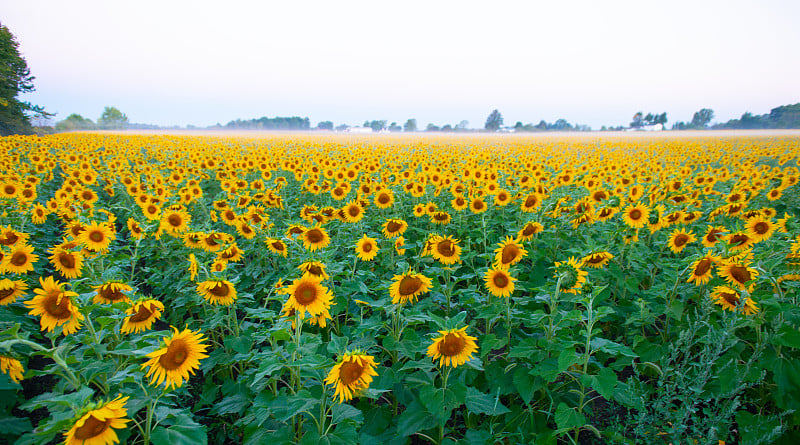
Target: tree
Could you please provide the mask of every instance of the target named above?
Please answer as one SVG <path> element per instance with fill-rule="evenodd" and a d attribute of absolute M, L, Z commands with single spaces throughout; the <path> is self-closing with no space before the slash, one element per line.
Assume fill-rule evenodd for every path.
<path fill-rule="evenodd" d="M 56 123 L 55 128 L 58 131 L 95 130 L 96 126 L 91 119 L 85 118 L 78 114 L 74 113 L 69 115 L 66 119 Z"/>
<path fill-rule="evenodd" d="M 427 124 L 426 129 L 425 131 L 430 132 L 440 131 L 440 127 L 439 127 L 432 123 L 428 123 L 430 124 Z"/>
<path fill-rule="evenodd" d="M 714 113 L 712 109 L 704 108 L 694 113 L 691 123 L 692 126 L 698 128 L 705 128 L 708 124 L 714 117 Z"/>
<path fill-rule="evenodd" d="M 489 131 L 498 131 L 503 124 L 503 119 L 501 113 L 495 108 L 490 114 L 487 119 L 485 125 L 485 129 Z"/>
<path fill-rule="evenodd" d="M 334 127 L 333 122 L 329 121 L 322 121 L 318 123 L 317 128 L 317 129 L 322 130 L 333 130 Z"/>
<path fill-rule="evenodd" d="M 417 131 L 417 120 L 412 118 L 413 119 L 408 119 L 404 125 L 403 126 L 403 130 L 406 132 L 413 132 Z"/>
<path fill-rule="evenodd" d="M 644 124 L 644 116 L 642 112 L 640 112 L 642 111 L 638 112 L 634 115 L 630 124 L 630 127 L 634 128 L 638 128 L 643 126 Z"/>
<path fill-rule="evenodd" d="M 389 125 L 388 130 L 391 132 L 399 132 L 403 129 L 395 122 L 393 122 Z"/>
<path fill-rule="evenodd" d="M 470 123 L 466 120 L 461 120 L 455 127 L 455 131 L 466 131 L 469 124 Z"/>
<path fill-rule="evenodd" d="M 33 81 L 35 77 L 31 75 L 26 61 L 20 54 L 18 49 L 19 45 L 14 36 L 5 25 L 0 24 L 0 135 L 4 136 L 12 134 L 32 134 L 31 116 L 49 117 L 54 115 L 46 112 L 42 107 L 33 105 L 25 101 L 21 101 L 16 97 L 20 94 L 34 91 Z"/>
<path fill-rule="evenodd" d="M 368 123 L 364 122 L 369 125 L 363 125 L 366 127 L 371 127 L 374 132 L 378 132 L 386 128 L 386 125 L 387 121 L 385 120 L 374 120 Z"/>
<path fill-rule="evenodd" d="M 97 126 L 102 129 L 124 129 L 128 123 L 128 117 L 115 107 L 105 107 L 103 112 L 97 122 Z"/>

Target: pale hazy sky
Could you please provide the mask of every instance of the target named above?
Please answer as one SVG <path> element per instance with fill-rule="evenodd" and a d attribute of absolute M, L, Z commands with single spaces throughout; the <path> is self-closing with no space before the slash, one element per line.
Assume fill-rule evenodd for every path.
<path fill-rule="evenodd" d="M 627 124 L 636 111 L 668 112 L 669 126 L 677 120 L 690 120 L 694 111 L 704 107 L 715 109 L 717 122 L 739 117 L 746 110 L 760 115 L 779 105 L 800 102 L 800 1 L 646 1 L 375 1 L 70 1 L 4 0 L 0 6 L 0 20 L 16 37 L 35 79 L 36 92 L 24 97 L 63 118 L 74 112 L 95 120 L 107 104 L 126 113 L 132 122 L 203 126 L 265 116 L 308 116 L 313 125 L 322 120 L 352 124 L 375 119 L 402 122 L 415 117 L 421 127 L 469 120 L 471 128 L 482 127 L 491 109 L 499 108 L 507 125 L 561 119 L 593 126 Z"/>

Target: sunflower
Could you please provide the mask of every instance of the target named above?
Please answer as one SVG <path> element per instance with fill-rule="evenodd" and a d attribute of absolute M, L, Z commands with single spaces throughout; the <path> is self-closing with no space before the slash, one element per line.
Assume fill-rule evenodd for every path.
<path fill-rule="evenodd" d="M 668 245 L 674 253 L 680 253 L 690 243 L 696 241 L 693 231 L 688 231 L 688 232 L 684 229 L 675 229 L 672 233 L 668 241 Z"/>
<path fill-rule="evenodd" d="M 185 211 L 167 210 L 162 216 L 160 222 L 160 228 L 170 234 L 179 234 L 188 231 L 189 227 L 188 225 L 191 221 L 191 215 Z"/>
<path fill-rule="evenodd" d="M 92 301 L 94 304 L 112 304 L 122 302 L 131 303 L 130 298 L 122 292 L 131 292 L 133 291 L 132 287 L 124 283 L 111 281 L 98 286 L 94 286 L 96 293 Z"/>
<path fill-rule="evenodd" d="M 7 226 L 1 229 L 0 230 L 0 245 L 8 247 L 12 247 L 19 243 L 20 244 L 26 244 L 29 237 L 29 234 L 17 231 Z"/>
<path fill-rule="evenodd" d="M 48 209 L 41 204 L 36 203 L 33 208 L 31 214 L 31 219 L 32 223 L 38 225 L 43 224 L 46 222 L 48 214 L 50 213 Z"/>
<path fill-rule="evenodd" d="M 476 342 L 477 338 L 470 336 L 465 333 L 467 327 L 465 326 L 459 329 L 454 329 L 439 331 L 440 336 L 435 338 L 427 350 L 427 356 L 432 357 L 433 360 L 439 359 L 439 366 L 450 366 L 455 368 L 466 363 L 478 349 Z"/>
<path fill-rule="evenodd" d="M 373 357 L 356 350 L 356 351 L 346 353 L 340 357 L 324 381 L 326 385 L 332 385 L 335 387 L 334 398 L 338 396 L 340 403 L 350 400 L 359 393 L 367 389 L 372 381 L 372 377 L 377 375 L 375 369 L 377 365 Z"/>
<path fill-rule="evenodd" d="M 81 326 L 81 321 L 85 318 L 72 301 L 72 297 L 77 297 L 78 294 L 72 291 L 66 291 L 61 288 L 62 284 L 51 277 L 39 278 L 41 288 L 34 289 L 35 295 L 33 299 L 24 303 L 30 310 L 29 315 L 40 316 L 41 329 L 50 332 L 57 326 L 64 325 L 63 334 L 68 335 L 77 331 Z"/>
<path fill-rule="evenodd" d="M 650 211 L 648 207 L 642 204 L 635 204 L 627 207 L 623 212 L 623 221 L 629 226 L 636 229 L 643 227 L 648 221 Z"/>
<path fill-rule="evenodd" d="M 487 209 L 487 205 L 481 197 L 476 197 L 472 199 L 469 205 L 470 211 L 474 214 L 484 213 Z"/>
<path fill-rule="evenodd" d="M 402 247 L 405 245 L 405 240 L 403 236 L 399 236 L 395 241 L 394 246 L 396 253 L 401 256 L 405 254 L 406 250 L 406 249 Z"/>
<path fill-rule="evenodd" d="M 517 234 L 518 240 L 522 242 L 531 240 L 535 234 L 539 233 L 545 228 L 539 222 L 531 221 L 524 225 L 522 229 L 521 228 Z"/>
<path fill-rule="evenodd" d="M 365 261 L 372 261 L 376 256 L 379 249 L 376 240 L 373 238 L 367 237 L 365 233 L 360 240 L 359 239 L 356 245 L 355 252 L 358 258 Z"/>
<path fill-rule="evenodd" d="M 0 355 L 0 372 L 4 373 L 9 375 L 10 379 L 16 383 L 19 383 L 23 379 L 24 369 L 22 363 L 18 360 L 11 357 Z"/>
<path fill-rule="evenodd" d="M 534 192 L 527 195 L 520 205 L 522 211 L 526 213 L 532 212 L 538 208 L 542 203 L 542 196 L 535 192 Z"/>
<path fill-rule="evenodd" d="M 613 258 L 612 254 L 606 251 L 599 251 L 587 255 L 581 259 L 580 263 L 580 267 L 598 268 L 602 268 L 608 264 L 609 260 Z"/>
<path fill-rule="evenodd" d="M 159 301 L 152 299 L 144 299 L 138 301 L 125 311 L 127 315 L 120 330 L 121 333 L 126 334 L 143 332 L 150 329 L 156 320 L 160 319 L 162 313 L 164 309 L 164 305 Z"/>
<path fill-rule="evenodd" d="M 256 232 L 251 225 L 247 222 L 245 218 L 241 218 L 234 223 L 236 230 L 238 234 L 246 239 L 252 239 L 256 236 Z"/>
<path fill-rule="evenodd" d="M 145 235 L 144 231 L 140 225 L 136 220 L 132 218 L 128 218 L 127 223 L 128 228 L 132 238 L 138 240 L 142 239 Z"/>
<path fill-rule="evenodd" d="M 288 254 L 288 249 L 285 243 L 281 240 L 273 238 L 266 238 L 265 242 L 268 248 L 271 252 L 282 256 L 286 258 Z"/>
<path fill-rule="evenodd" d="M 213 232 L 208 234 L 204 234 L 201 244 L 202 249 L 207 252 L 215 252 L 222 249 L 223 245 L 230 241 L 231 239 L 230 235 L 223 233 L 217 232 Z"/>
<path fill-rule="evenodd" d="M 504 206 L 510 203 L 512 199 L 511 194 L 507 190 L 503 189 L 499 189 L 495 195 L 494 204 L 498 206 Z"/>
<path fill-rule="evenodd" d="M 199 265 L 197 261 L 196 257 L 193 253 L 188 256 L 189 266 L 187 270 L 190 274 L 190 281 L 194 282 L 196 277 L 198 273 Z"/>
<path fill-rule="evenodd" d="M 142 206 L 141 209 L 143 214 L 149 221 L 153 221 L 158 220 L 162 210 L 157 204 L 153 203 L 149 203 Z"/>
<path fill-rule="evenodd" d="M 739 231 L 728 234 L 723 238 L 729 246 L 729 251 L 735 252 L 743 250 L 748 249 L 755 243 L 755 239 L 750 236 L 747 231 Z"/>
<path fill-rule="evenodd" d="M 239 248 L 236 243 L 234 243 L 225 249 L 218 253 L 217 259 L 227 262 L 236 262 L 242 259 L 244 251 Z"/>
<path fill-rule="evenodd" d="M 748 236 L 754 240 L 754 242 L 761 242 L 771 237 L 777 227 L 776 224 L 772 223 L 769 218 L 766 218 L 762 216 L 756 216 L 747 220 L 745 227 Z"/>
<path fill-rule="evenodd" d="M 450 214 L 444 211 L 436 211 L 431 214 L 431 222 L 438 225 L 445 225 L 451 223 L 451 218 Z"/>
<path fill-rule="evenodd" d="M 470 205 L 464 197 L 459 195 L 460 196 L 455 196 L 451 201 L 451 205 L 453 209 L 457 211 L 461 211 L 465 209 Z"/>
<path fill-rule="evenodd" d="M 164 382 L 166 388 L 181 387 L 184 381 L 199 368 L 200 359 L 208 357 L 205 353 L 208 346 L 204 343 L 204 338 L 200 331 L 192 331 L 187 328 L 181 332 L 173 327 L 174 332 L 170 338 L 164 338 L 165 346 L 147 355 L 151 359 L 141 365 L 142 369 L 150 367 L 145 376 L 151 378 L 150 384 L 157 386 Z"/>
<path fill-rule="evenodd" d="M 691 275 L 686 282 L 693 282 L 698 286 L 709 282 L 713 270 L 713 266 L 721 261 L 720 257 L 708 254 L 697 260 L 690 265 Z"/>
<path fill-rule="evenodd" d="M 587 272 L 582 270 L 581 266 L 574 257 L 570 257 L 566 263 L 562 262 L 555 262 L 556 274 L 561 281 L 559 291 L 575 294 L 580 292 L 586 280 Z"/>
<path fill-rule="evenodd" d="M 739 308 L 746 315 L 751 315 L 757 313 L 759 309 L 754 301 L 749 297 L 742 301 L 739 291 L 733 289 L 727 286 L 716 286 L 710 296 L 714 301 L 714 303 L 720 305 L 724 310 L 735 311 Z"/>
<path fill-rule="evenodd" d="M 435 237 L 435 243 L 431 249 L 431 254 L 433 257 L 444 265 L 451 265 L 461 262 L 460 255 L 462 248 L 458 245 L 459 241 L 458 239 L 454 239 L 450 236 L 444 237 Z"/>
<path fill-rule="evenodd" d="M 315 261 L 309 261 L 301 264 L 298 268 L 300 270 L 305 274 L 308 274 L 321 280 L 325 280 L 330 278 L 326 272 L 326 267 L 323 263 Z"/>
<path fill-rule="evenodd" d="M 426 215 L 426 210 L 425 205 L 420 203 L 420 204 L 415 205 L 414 209 L 413 210 L 413 215 L 416 217 L 421 217 L 425 215 Z"/>
<path fill-rule="evenodd" d="M 512 277 L 507 269 L 493 267 L 487 270 L 484 279 L 487 288 L 491 294 L 497 297 L 510 297 L 514 291 L 516 278 Z"/>
<path fill-rule="evenodd" d="M 130 419 L 126 419 L 127 411 L 125 407 L 128 397 L 119 396 L 115 399 L 98 405 L 92 404 L 80 417 L 73 425 L 68 432 L 64 433 L 65 438 L 64 445 L 105 445 L 118 443 L 119 439 L 114 429 L 125 428 Z"/>
<path fill-rule="evenodd" d="M 221 280 L 208 280 L 197 284 L 197 293 L 212 305 L 220 304 L 221 305 L 232 305 L 237 298 L 237 293 L 233 284 L 229 281 L 219 279 Z"/>
<path fill-rule="evenodd" d="M 116 237 L 111 227 L 106 223 L 98 223 L 93 221 L 93 222 L 89 224 L 77 239 L 81 244 L 85 245 L 88 250 L 95 252 L 105 252 Z"/>
<path fill-rule="evenodd" d="M 364 208 L 360 205 L 358 201 L 351 201 L 343 207 L 343 212 L 346 222 L 355 223 L 363 219 L 364 215 Z"/>
<path fill-rule="evenodd" d="M 303 244 L 306 249 L 312 252 L 318 249 L 326 247 L 330 242 L 330 238 L 326 230 L 321 227 L 313 227 L 315 228 L 306 229 L 302 235 Z"/>
<path fill-rule="evenodd" d="M 735 286 L 743 290 L 752 291 L 755 285 L 755 282 L 747 286 L 747 283 L 757 278 L 760 274 L 754 269 L 749 266 L 749 261 L 744 260 L 738 261 L 735 259 L 730 259 L 723 261 L 717 272 L 720 277 L 724 278 L 729 285 Z"/>
<path fill-rule="evenodd" d="M 391 238 L 401 235 L 408 229 L 408 224 L 405 220 L 401 219 L 388 219 L 383 225 L 382 231 L 386 239 Z"/>
<path fill-rule="evenodd" d="M 38 256 L 33 254 L 34 247 L 26 244 L 16 244 L 11 248 L 10 252 L 3 254 L 0 263 L 0 273 L 26 274 L 26 273 L 34 270 L 34 263 L 38 260 Z"/>
<path fill-rule="evenodd" d="M 504 241 L 497 243 L 499 247 L 494 250 L 495 254 L 494 263 L 499 267 L 506 268 L 519 262 L 527 255 L 527 252 L 519 242 L 510 236 L 507 236 Z"/>
<path fill-rule="evenodd" d="M 431 287 L 431 279 L 425 276 L 414 272 L 409 271 L 401 275 L 397 275 L 393 276 L 393 282 L 390 287 L 390 294 L 393 304 L 404 304 L 410 302 L 415 302 L 420 295 L 428 291 Z"/>
<path fill-rule="evenodd" d="M 18 298 L 26 295 L 25 291 L 29 288 L 26 283 L 20 280 L 1 279 L 0 282 L 0 306 L 4 306 L 15 302 Z"/>
<path fill-rule="evenodd" d="M 714 246 L 721 238 L 720 234 L 728 232 L 724 226 L 711 226 L 709 225 L 706 232 L 702 238 L 702 243 L 704 247 L 710 248 Z"/>
<path fill-rule="evenodd" d="M 325 312 L 330 307 L 333 295 L 326 287 L 321 285 L 322 278 L 309 275 L 305 275 L 300 278 L 295 280 L 287 289 L 289 297 L 285 305 L 285 309 L 292 309 L 298 312 L 300 320 L 304 319 L 307 311 L 313 318 Z"/>

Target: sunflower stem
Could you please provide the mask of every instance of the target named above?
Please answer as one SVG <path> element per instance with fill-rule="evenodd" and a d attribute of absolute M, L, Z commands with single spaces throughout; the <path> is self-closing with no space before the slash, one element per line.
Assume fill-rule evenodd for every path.
<path fill-rule="evenodd" d="M 135 248 L 132 256 L 130 260 L 131 262 L 131 270 L 130 275 L 129 282 L 133 282 L 134 275 L 138 254 L 139 247 L 141 240 L 141 238 L 137 238 L 136 241 Z"/>
<path fill-rule="evenodd" d="M 10 349 L 15 344 L 21 344 L 41 352 L 46 356 L 50 357 L 57 365 L 63 369 L 65 374 L 64 377 L 68 380 L 75 390 L 79 390 L 81 386 L 80 380 L 72 371 L 68 366 L 66 362 L 60 355 L 57 349 L 49 349 L 29 340 L 21 338 L 15 336 L 13 339 L 0 343 L 0 346 L 6 349 Z"/>

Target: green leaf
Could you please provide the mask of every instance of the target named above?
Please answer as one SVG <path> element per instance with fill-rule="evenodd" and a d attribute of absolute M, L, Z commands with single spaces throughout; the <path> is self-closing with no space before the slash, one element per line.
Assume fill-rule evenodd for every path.
<path fill-rule="evenodd" d="M 151 438 L 152 443 L 159 444 L 182 445 L 200 445 L 207 444 L 207 438 L 206 427 L 195 422 L 188 415 L 174 416 L 174 424 L 167 427 L 159 426 L 154 429 Z"/>
<path fill-rule="evenodd" d="M 516 389 L 522 399 L 526 404 L 529 403 L 536 391 L 541 385 L 536 385 L 536 377 L 530 374 L 530 369 L 523 367 L 518 367 L 514 373 L 513 382 Z"/>
<path fill-rule="evenodd" d="M 555 420 L 559 430 L 568 430 L 574 428 L 583 426 L 586 422 L 585 417 L 574 409 L 569 407 L 563 402 L 558 405 L 555 415 Z"/>
<path fill-rule="evenodd" d="M 332 423 L 337 424 L 341 422 L 346 419 L 352 420 L 358 424 L 363 423 L 364 419 L 362 411 L 350 405 L 344 404 L 337 404 L 332 406 Z"/>
<path fill-rule="evenodd" d="M 617 377 L 614 371 L 609 368 L 602 368 L 599 373 L 591 378 L 592 384 L 592 388 L 605 398 L 610 399 L 612 398 L 617 382 Z"/>
<path fill-rule="evenodd" d="M 9 417 L 0 418 L 0 436 L 5 435 L 20 435 L 33 429 L 33 426 L 28 418 Z"/>
<path fill-rule="evenodd" d="M 738 411 L 735 415 L 741 437 L 741 443 L 751 444 L 772 443 L 772 439 L 777 439 L 781 434 L 783 430 L 780 419 L 773 416 L 755 415 L 745 411 Z"/>
<path fill-rule="evenodd" d="M 399 417 L 397 427 L 398 433 L 403 437 L 410 436 L 420 431 L 432 428 L 436 425 L 435 416 L 418 404 L 411 404 Z"/>
<path fill-rule="evenodd" d="M 593 350 L 605 352 L 614 355 L 622 355 L 630 357 L 637 357 L 636 353 L 626 346 L 603 338 L 596 337 L 592 339 L 590 344 Z"/>
<path fill-rule="evenodd" d="M 792 348 L 800 348 L 800 330 L 797 329 L 789 325 L 783 324 L 778 331 L 778 335 L 772 338 L 771 344 L 784 346 Z"/>
<path fill-rule="evenodd" d="M 578 357 L 576 353 L 574 348 L 568 348 L 563 350 L 559 355 L 558 360 L 558 372 L 562 372 L 566 371 L 569 367 L 578 362 Z"/>
<path fill-rule="evenodd" d="M 499 396 L 495 397 L 483 393 L 472 387 L 468 387 L 466 397 L 465 403 L 469 411 L 476 414 L 485 414 L 497 416 L 511 411 L 501 403 L 499 399 Z"/>

